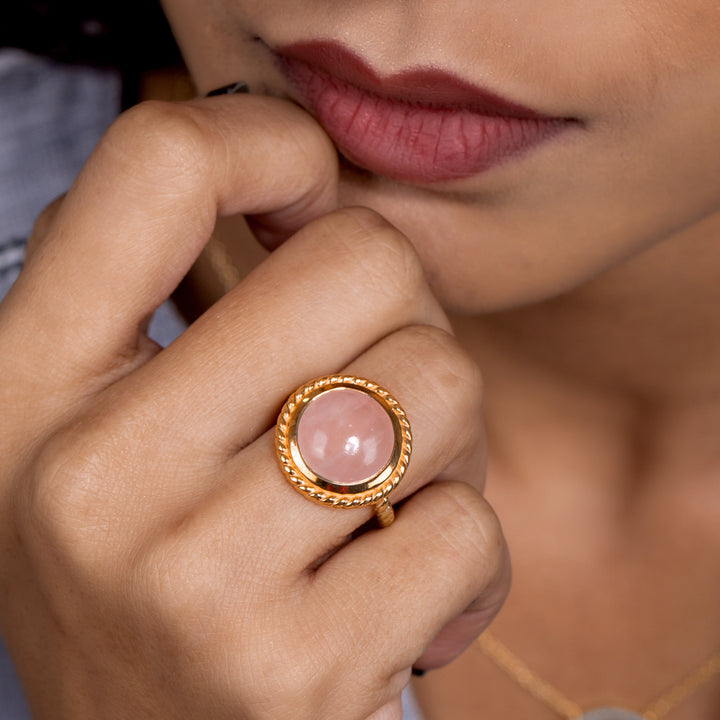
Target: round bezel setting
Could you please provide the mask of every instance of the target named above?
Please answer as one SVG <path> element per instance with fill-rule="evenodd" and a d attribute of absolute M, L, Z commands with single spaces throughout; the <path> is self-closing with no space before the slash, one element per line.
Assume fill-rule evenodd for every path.
<path fill-rule="evenodd" d="M 338 507 L 354 508 L 379 503 L 395 488 L 405 473 L 410 459 L 412 438 L 410 426 L 406 415 L 395 398 L 385 389 L 366 379 L 347 375 L 333 375 L 320 378 L 305 384 L 292 394 L 283 407 L 278 419 L 276 429 L 276 451 L 281 468 L 289 481 L 297 490 L 316 502 Z M 350 485 L 343 485 L 318 475 L 305 462 L 298 445 L 298 424 L 304 411 L 313 400 L 324 394 L 340 388 L 350 389 L 362 392 L 373 398 L 386 412 L 392 424 L 394 439 L 392 452 L 386 464 L 374 475 L 361 482 Z"/>

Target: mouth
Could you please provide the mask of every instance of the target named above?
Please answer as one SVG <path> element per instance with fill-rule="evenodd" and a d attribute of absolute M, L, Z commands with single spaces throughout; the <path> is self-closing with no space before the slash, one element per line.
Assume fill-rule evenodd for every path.
<path fill-rule="evenodd" d="M 519 156 L 579 123 L 575 118 L 551 117 L 503 98 L 442 70 L 418 68 L 382 77 L 359 57 L 339 44 L 327 40 L 288 45 L 275 50 L 279 66 L 298 96 L 296 100 L 315 116 L 344 156 L 353 163 L 375 174 L 414 184 L 430 184 L 472 177 Z"/>

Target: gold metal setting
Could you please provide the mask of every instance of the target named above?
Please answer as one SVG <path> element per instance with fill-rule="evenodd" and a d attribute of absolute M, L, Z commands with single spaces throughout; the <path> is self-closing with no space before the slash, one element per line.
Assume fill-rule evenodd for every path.
<path fill-rule="evenodd" d="M 388 391 L 367 379 L 348 375 L 332 375 L 319 378 L 303 385 L 290 396 L 279 415 L 276 428 L 276 452 L 281 467 L 286 477 L 296 490 L 315 502 L 341 508 L 357 508 L 373 504 L 380 526 L 387 527 L 394 521 L 394 512 L 387 496 L 394 489 L 405 474 L 410 459 L 412 438 L 410 425 L 404 410 Z M 391 420 L 394 433 L 393 451 L 385 467 L 366 481 L 350 486 L 340 485 L 318 475 L 309 468 L 302 457 L 297 442 L 297 427 L 303 412 L 310 402 L 322 394 L 339 388 L 347 388 L 360 391 L 370 396 L 382 406 Z"/>

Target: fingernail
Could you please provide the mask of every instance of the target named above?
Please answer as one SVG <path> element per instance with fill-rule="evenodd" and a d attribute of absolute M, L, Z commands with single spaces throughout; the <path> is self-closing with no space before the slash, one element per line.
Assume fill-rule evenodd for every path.
<path fill-rule="evenodd" d="M 425 670 L 420 669 L 416 668 L 412 668 L 412 675 L 416 677 L 422 677 L 426 675 L 427 671 Z"/>
<path fill-rule="evenodd" d="M 225 95 L 249 93 L 249 87 L 247 83 L 242 81 L 238 81 L 208 92 L 206 97 L 211 97 Z"/>

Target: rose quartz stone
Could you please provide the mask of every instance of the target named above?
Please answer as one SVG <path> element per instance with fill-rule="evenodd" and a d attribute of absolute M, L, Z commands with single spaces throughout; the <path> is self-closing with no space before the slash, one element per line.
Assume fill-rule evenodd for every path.
<path fill-rule="evenodd" d="M 378 473 L 387 465 L 393 451 L 394 439 L 393 425 L 387 413 L 379 403 L 367 394 L 357 390 L 346 388 L 338 388 L 323 393 L 309 402 L 298 421 L 297 436 L 298 448 L 307 466 L 319 476 L 337 485 L 349 486 L 364 482 Z"/>

